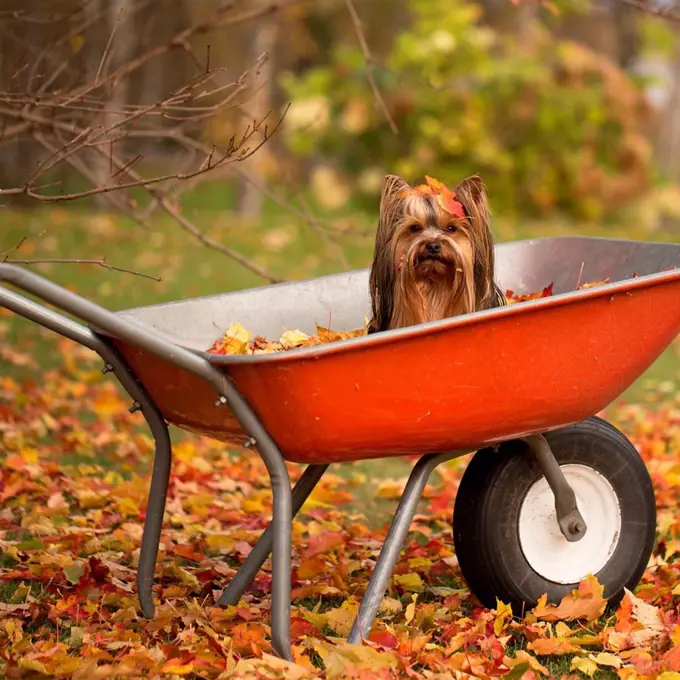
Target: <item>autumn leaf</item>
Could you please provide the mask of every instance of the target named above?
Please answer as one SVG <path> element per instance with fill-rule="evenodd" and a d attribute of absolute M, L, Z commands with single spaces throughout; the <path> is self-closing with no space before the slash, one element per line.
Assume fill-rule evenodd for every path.
<path fill-rule="evenodd" d="M 571 659 L 570 670 L 581 672 L 591 677 L 597 672 L 598 668 L 597 664 L 593 659 L 579 657 L 575 657 Z"/>
<path fill-rule="evenodd" d="M 512 618 L 512 609 L 510 604 L 506 604 L 497 599 L 496 602 L 496 616 L 494 622 L 494 632 L 496 636 L 501 635 L 507 620 Z"/>
<path fill-rule="evenodd" d="M 465 212 L 463 206 L 460 202 L 455 200 L 455 192 L 451 191 L 450 192 L 440 193 L 437 197 L 438 203 L 441 208 L 452 215 L 462 218 L 465 218 Z"/>
<path fill-rule="evenodd" d="M 293 523 L 291 634 L 294 662 L 279 660 L 271 646 L 271 560 L 267 560 L 236 606 L 217 606 L 218 595 L 247 556 L 271 519 L 271 490 L 266 468 L 258 457 L 240 452 L 227 456 L 222 442 L 178 432 L 154 582 L 155 617 L 150 621 L 140 613 L 136 577 L 154 443 L 101 372 L 94 358 L 73 350 L 67 363 L 68 346 L 60 346 L 56 366 L 45 381 L 0 375 L 0 499 L 0 677 L 72 677 L 76 680 L 143 677 L 329 680 L 333 678 L 439 680 L 461 677 L 500 678 L 583 677 L 615 674 L 623 680 L 643 677 L 680 680 L 680 623 L 677 612 L 680 542 L 680 423 L 674 391 L 667 402 L 611 405 L 606 414 L 631 440 L 651 473 L 657 500 L 657 549 L 636 590 L 627 591 L 612 615 L 600 616 L 603 588 L 592 576 L 555 606 L 543 598 L 532 612 L 514 612 L 499 599 L 494 609 L 482 608 L 465 585 L 451 541 L 450 512 L 465 465 L 449 465 L 430 483 L 371 629 L 355 647 L 345 642 L 385 537 L 385 523 L 365 520 L 371 509 L 356 485 L 365 485 L 374 496 L 397 497 L 404 486 L 397 473 L 374 476 L 384 465 L 327 474 Z M 302 343 L 342 342 L 351 331 L 336 331 L 326 322 Z M 298 478 L 301 466 L 290 465 L 293 484 Z M 254 339 L 247 341 L 245 352 L 256 352 Z M 29 344 L 23 351 L 40 356 Z"/>
<path fill-rule="evenodd" d="M 532 611 L 536 618 L 551 621 L 557 621 L 562 620 L 571 621 L 579 619 L 590 621 L 597 619 L 602 613 L 606 606 L 606 601 L 603 596 L 604 588 L 597 580 L 595 576 L 591 575 L 580 582 L 579 587 L 563 597 L 558 607 L 547 603 L 547 595 L 542 595 L 537 605 Z"/>

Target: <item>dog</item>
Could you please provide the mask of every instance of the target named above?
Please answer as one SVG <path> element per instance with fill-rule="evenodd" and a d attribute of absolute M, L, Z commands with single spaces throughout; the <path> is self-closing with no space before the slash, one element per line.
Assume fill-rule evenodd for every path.
<path fill-rule="evenodd" d="M 443 183 L 426 176 L 427 183 L 412 187 L 403 178 L 387 174 L 381 195 L 379 220 L 369 281 L 372 313 L 368 328 L 369 334 L 428 322 L 506 305 L 505 297 L 495 281 L 494 246 L 489 224 L 490 215 L 486 190 L 478 174 L 463 179 L 452 192 Z"/>

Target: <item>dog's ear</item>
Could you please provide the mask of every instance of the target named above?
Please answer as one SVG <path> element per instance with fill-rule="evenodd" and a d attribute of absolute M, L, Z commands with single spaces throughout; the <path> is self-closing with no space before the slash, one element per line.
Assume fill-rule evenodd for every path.
<path fill-rule="evenodd" d="M 386 175 L 381 196 L 378 227 L 376 234 L 374 251 L 370 274 L 370 291 L 373 317 L 370 323 L 371 331 L 383 331 L 387 329 L 391 320 L 393 309 L 393 291 L 395 279 L 394 263 L 392 259 L 392 252 L 391 241 L 396 223 L 401 213 L 403 198 L 401 194 L 410 188 L 409 184 L 399 176 L 393 175 Z"/>
<path fill-rule="evenodd" d="M 476 174 L 462 180 L 455 188 L 456 198 L 461 201 L 472 219 L 474 228 L 478 230 L 484 228 L 488 228 L 489 216 L 489 209 L 486 189 L 480 176 Z"/>
<path fill-rule="evenodd" d="M 388 227 L 394 223 L 394 218 L 399 209 L 398 207 L 402 198 L 401 194 L 411 188 L 410 185 L 401 177 L 394 175 L 386 175 L 383 186 L 380 203 L 379 230 L 379 234 L 383 227 Z"/>
<path fill-rule="evenodd" d="M 490 228 L 490 213 L 486 189 L 480 176 L 476 174 L 462 180 L 455 189 L 457 199 L 463 204 L 470 219 L 472 229 L 474 257 L 474 277 L 478 309 L 484 309 L 498 306 L 504 302 L 504 298 L 499 294 L 495 281 L 495 258 L 493 239 Z"/>

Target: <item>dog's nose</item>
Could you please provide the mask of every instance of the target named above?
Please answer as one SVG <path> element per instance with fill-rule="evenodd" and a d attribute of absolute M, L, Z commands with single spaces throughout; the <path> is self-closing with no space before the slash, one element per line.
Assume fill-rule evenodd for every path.
<path fill-rule="evenodd" d="M 432 256 L 439 255 L 441 251 L 441 244 L 437 241 L 429 241 L 426 245 L 426 250 L 427 254 Z"/>

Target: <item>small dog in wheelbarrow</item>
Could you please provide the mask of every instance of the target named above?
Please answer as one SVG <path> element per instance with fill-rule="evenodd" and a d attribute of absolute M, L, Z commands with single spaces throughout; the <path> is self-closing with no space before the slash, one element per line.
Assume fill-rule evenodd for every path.
<path fill-rule="evenodd" d="M 373 261 L 370 273 L 370 288 L 372 311 L 368 334 L 442 319 L 504 305 L 507 301 L 495 282 L 494 247 L 489 224 L 489 211 L 486 191 L 480 177 L 476 175 L 464 179 L 452 191 L 439 181 L 426 177 L 427 183 L 412 187 L 400 177 L 388 174 L 383 188 Z"/>

